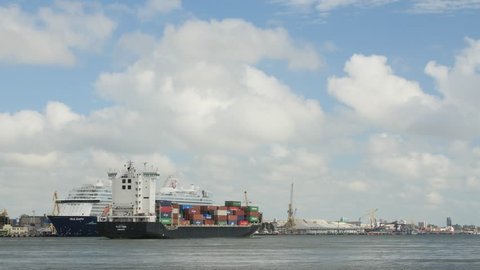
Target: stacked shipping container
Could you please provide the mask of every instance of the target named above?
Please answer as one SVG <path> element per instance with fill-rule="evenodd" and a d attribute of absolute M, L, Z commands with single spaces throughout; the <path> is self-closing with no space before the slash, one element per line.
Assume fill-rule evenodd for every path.
<path fill-rule="evenodd" d="M 181 205 L 167 201 L 156 201 L 157 217 L 157 222 L 160 222 L 166 225 L 194 225 L 198 226 L 227 225 L 234 226 L 238 225 L 242 226 L 246 226 L 252 223 L 257 223 L 261 222 L 261 214 L 258 210 L 258 206 L 246 206 L 242 207 L 240 201 L 226 201 L 224 206 L 211 206 L 189 205 Z"/>

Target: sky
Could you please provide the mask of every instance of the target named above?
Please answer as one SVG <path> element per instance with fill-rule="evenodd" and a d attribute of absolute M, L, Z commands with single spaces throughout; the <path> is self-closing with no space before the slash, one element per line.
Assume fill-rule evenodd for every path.
<path fill-rule="evenodd" d="M 215 1 L 211 0 L 83 1 L 2 1 L 0 5 L 0 209 L 6 208 L 13 218 L 23 214 L 50 214 L 53 209 L 53 192 L 64 198 L 73 187 L 107 178 L 107 171 L 121 169 L 129 159 L 139 166 L 146 162 L 161 173 L 160 185 L 169 175 L 176 175 L 185 186 L 194 184 L 212 192 L 216 201 L 242 200 L 246 190 L 249 201 L 259 206 L 266 219 L 286 219 L 291 182 L 294 186 L 293 204 L 298 218 L 338 219 L 367 221 L 366 213 L 376 208 L 378 218 L 444 225 L 448 216 L 457 224 L 480 224 L 480 73 L 480 0 L 273 0 Z"/>

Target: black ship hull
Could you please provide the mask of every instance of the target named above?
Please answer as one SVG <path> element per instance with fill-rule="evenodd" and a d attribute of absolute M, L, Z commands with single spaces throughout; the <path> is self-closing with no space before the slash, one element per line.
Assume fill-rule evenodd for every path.
<path fill-rule="evenodd" d="M 55 228 L 57 236 L 66 237 L 89 237 L 98 236 L 97 227 L 97 216 L 47 216 Z"/>
<path fill-rule="evenodd" d="M 239 226 L 181 226 L 169 228 L 158 222 L 99 222 L 97 226 L 98 230 L 100 236 L 104 236 L 113 239 L 168 239 L 191 238 L 203 238 L 226 237 L 246 237 L 250 236 L 259 229 L 259 225 Z"/>

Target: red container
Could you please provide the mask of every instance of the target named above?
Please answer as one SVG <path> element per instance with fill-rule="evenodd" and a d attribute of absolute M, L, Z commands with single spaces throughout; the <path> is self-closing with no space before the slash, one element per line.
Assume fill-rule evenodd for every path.
<path fill-rule="evenodd" d="M 204 220 L 204 216 L 201 214 L 194 214 L 191 216 L 191 220 L 195 220 L 196 221 L 200 220 Z"/>
<path fill-rule="evenodd" d="M 161 206 L 160 208 L 160 212 L 165 213 L 171 213 L 172 211 L 172 207 L 170 206 Z"/>
<path fill-rule="evenodd" d="M 238 220 L 238 225 L 243 226 L 248 226 L 249 224 L 248 220 L 240 220 L 239 222 Z"/>
<path fill-rule="evenodd" d="M 216 215 L 218 216 L 214 216 L 214 220 L 217 221 L 227 221 L 227 216 L 222 216 L 224 215 L 220 216 Z"/>
<path fill-rule="evenodd" d="M 235 211 L 241 209 L 238 207 L 228 207 L 227 211 L 228 210 L 230 210 Z"/>
<path fill-rule="evenodd" d="M 259 215 L 259 212 L 249 212 L 248 211 L 247 216 L 255 217 L 259 217 L 260 213 Z"/>
<path fill-rule="evenodd" d="M 229 215 L 228 217 L 227 215 L 227 220 L 228 222 L 233 221 L 235 221 L 236 222 L 238 218 L 236 215 Z"/>
<path fill-rule="evenodd" d="M 214 225 L 215 223 L 215 221 L 213 220 L 204 220 L 204 224 L 207 225 Z"/>
<path fill-rule="evenodd" d="M 238 216 L 242 216 L 246 214 L 245 213 L 243 210 L 239 209 L 240 210 L 233 211 L 233 214 Z"/>
<path fill-rule="evenodd" d="M 224 206 L 218 206 L 218 209 L 216 210 L 228 210 L 228 207 Z"/>

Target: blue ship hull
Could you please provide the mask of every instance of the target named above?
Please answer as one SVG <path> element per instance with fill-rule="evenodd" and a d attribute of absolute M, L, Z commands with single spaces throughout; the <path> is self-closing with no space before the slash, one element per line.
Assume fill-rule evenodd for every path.
<path fill-rule="evenodd" d="M 58 236 L 65 237 L 87 237 L 98 236 L 97 227 L 97 216 L 48 216 L 48 217 L 55 228 Z"/>

